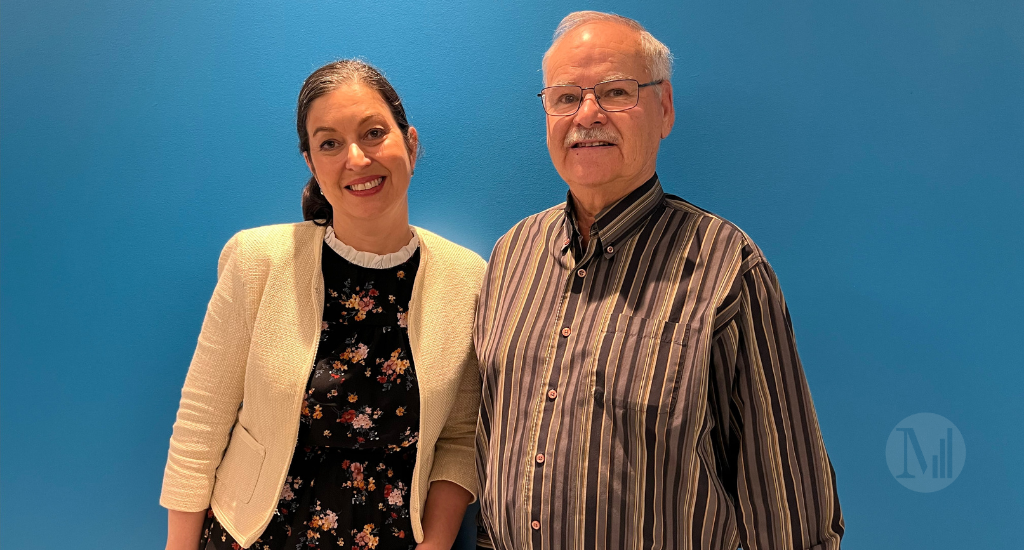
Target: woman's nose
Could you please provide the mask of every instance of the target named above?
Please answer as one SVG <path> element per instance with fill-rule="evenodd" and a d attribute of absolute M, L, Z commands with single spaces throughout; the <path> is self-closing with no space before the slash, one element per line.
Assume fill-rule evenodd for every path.
<path fill-rule="evenodd" d="M 369 160 L 357 143 L 351 143 L 348 148 L 348 155 L 347 164 L 350 169 L 355 169 L 363 167 L 369 164 Z"/>

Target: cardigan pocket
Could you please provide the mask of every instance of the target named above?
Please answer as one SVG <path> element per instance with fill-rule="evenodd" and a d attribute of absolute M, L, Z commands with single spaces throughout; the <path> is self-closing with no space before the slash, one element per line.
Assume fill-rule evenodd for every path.
<path fill-rule="evenodd" d="M 265 455 L 265 447 L 256 441 L 240 423 L 235 423 L 230 442 L 215 475 L 214 498 L 220 503 L 229 505 L 236 503 L 249 503 L 254 493 L 260 474 Z"/>

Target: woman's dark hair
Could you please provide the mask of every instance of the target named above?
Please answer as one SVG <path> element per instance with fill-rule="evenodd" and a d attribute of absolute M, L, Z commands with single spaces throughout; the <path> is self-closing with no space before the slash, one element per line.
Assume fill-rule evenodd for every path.
<path fill-rule="evenodd" d="M 376 91 L 386 103 L 405 140 L 407 149 L 412 152 L 414 146 L 410 143 L 409 130 L 410 126 L 400 98 L 394 88 L 378 69 L 359 59 L 346 59 L 330 63 L 315 70 L 305 81 L 298 97 L 296 121 L 300 151 L 304 154 L 310 154 L 309 134 L 306 126 L 309 110 L 313 101 L 345 84 L 359 83 Z M 303 189 L 301 204 L 304 220 L 313 220 L 318 225 L 329 225 L 333 219 L 333 211 L 330 204 L 322 193 L 315 177 L 311 177 Z"/>

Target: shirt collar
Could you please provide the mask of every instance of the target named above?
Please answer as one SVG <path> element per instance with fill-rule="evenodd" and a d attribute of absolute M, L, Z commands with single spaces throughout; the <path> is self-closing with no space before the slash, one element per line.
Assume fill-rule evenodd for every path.
<path fill-rule="evenodd" d="M 615 203 L 607 207 L 597 215 L 591 229 L 591 237 L 599 239 L 605 255 L 611 255 L 618 241 L 629 235 L 654 212 L 665 195 L 656 172 L 650 179 Z M 566 238 L 563 243 L 562 252 L 566 252 L 576 239 L 579 233 L 576 221 L 572 193 L 568 192 L 564 209 L 566 222 Z"/>

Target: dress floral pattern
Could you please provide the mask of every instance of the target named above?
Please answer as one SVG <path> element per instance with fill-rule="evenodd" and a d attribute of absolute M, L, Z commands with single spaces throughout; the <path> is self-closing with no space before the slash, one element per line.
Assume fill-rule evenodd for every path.
<path fill-rule="evenodd" d="M 345 260 L 325 243 L 322 264 L 325 286 L 325 302 L 320 343 L 303 402 L 298 442 L 274 517 L 259 539 L 249 547 L 260 550 L 363 549 L 414 549 L 408 499 L 417 450 L 419 419 L 419 392 L 407 333 L 407 313 L 420 256 L 418 250 L 405 263 L 386 269 L 365 268 Z M 200 542 L 200 549 L 241 549 L 209 510 Z"/>

